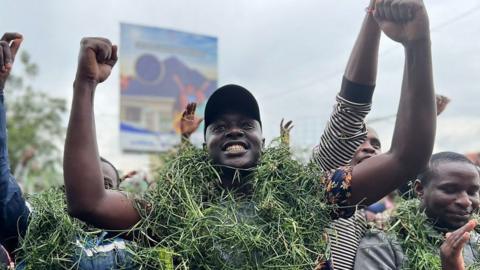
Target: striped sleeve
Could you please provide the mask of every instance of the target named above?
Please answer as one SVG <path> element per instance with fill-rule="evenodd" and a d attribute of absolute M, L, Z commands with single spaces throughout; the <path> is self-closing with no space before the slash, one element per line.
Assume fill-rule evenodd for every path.
<path fill-rule="evenodd" d="M 363 143 L 366 138 L 367 132 L 364 120 L 371 108 L 371 101 L 374 89 L 374 86 L 367 86 L 354 83 L 344 78 L 342 84 L 342 88 L 337 98 L 337 103 L 324 132 L 320 139 L 320 144 L 314 148 L 313 155 L 314 160 L 324 171 L 329 172 L 338 168 L 349 165 L 351 160 L 359 146 Z M 350 218 L 340 218 L 333 221 L 330 227 L 327 231 L 331 253 L 331 261 L 335 270 L 351 270 L 354 266 L 356 252 L 360 242 L 364 235 L 367 229 L 367 223 L 364 215 L 364 211 L 360 210 L 355 212 Z"/>
<path fill-rule="evenodd" d="M 371 108 L 371 99 L 373 94 L 374 86 L 367 86 L 358 84 L 350 81 L 344 78 L 341 91 L 337 97 L 337 103 L 324 132 L 320 139 L 320 144 L 313 149 L 313 160 L 325 171 L 329 171 L 349 164 L 357 148 L 363 143 L 366 138 L 367 132 L 364 120 Z"/>
<path fill-rule="evenodd" d="M 364 237 L 367 230 L 367 223 L 364 212 L 363 210 L 357 210 L 353 216 L 347 219 L 339 218 L 341 219 L 334 220 L 327 231 L 331 253 L 331 260 L 333 265 L 333 269 L 338 270 L 350 270 L 354 268 L 355 258 L 358 247 L 361 240 Z"/>

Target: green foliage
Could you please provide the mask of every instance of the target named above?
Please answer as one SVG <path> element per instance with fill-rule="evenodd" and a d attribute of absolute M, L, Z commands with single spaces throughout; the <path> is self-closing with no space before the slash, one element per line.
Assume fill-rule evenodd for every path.
<path fill-rule="evenodd" d="M 21 244 L 18 261 L 24 260 L 27 269 L 70 269 L 74 268 L 76 264 L 73 260 L 75 252 L 75 241 L 78 239 L 84 239 L 99 232 L 94 230 L 89 230 L 85 224 L 69 216 L 66 211 L 66 206 L 65 195 L 62 189 L 58 188 L 53 188 L 27 198 L 34 207 L 34 211 L 30 218 L 29 225 L 25 237 L 21 240 Z"/>
<path fill-rule="evenodd" d="M 32 84 L 35 77 L 38 73 L 38 66 L 30 61 L 30 57 L 26 52 L 22 52 L 16 64 L 22 66 L 22 72 L 18 75 L 13 74 L 9 77 L 8 86 L 6 87 L 7 121 L 7 125 L 9 138 L 8 147 L 10 155 L 11 169 L 15 169 L 21 160 L 23 151 L 28 147 L 34 148 L 36 153 L 34 159 L 38 170 L 30 170 L 30 175 L 31 181 L 40 181 L 41 185 L 31 185 L 33 189 L 28 191 L 36 191 L 57 183 L 61 179 L 60 174 L 61 154 L 60 147 L 63 143 L 64 135 L 63 119 L 66 112 L 66 100 L 52 97 L 45 92 L 34 90 Z M 55 183 L 43 182 L 47 179 Z"/>
<path fill-rule="evenodd" d="M 437 269 L 441 268 L 439 253 L 439 248 L 444 241 L 444 237 L 434 229 L 428 221 L 426 216 L 419 206 L 419 201 L 415 199 L 400 202 L 397 207 L 392 224 L 388 231 L 393 233 L 397 238 L 401 245 L 408 261 L 408 265 L 406 269 L 424 270 Z"/>
<path fill-rule="evenodd" d="M 143 220 L 135 229 L 139 235 L 137 242 L 149 249 L 166 249 L 175 253 L 174 258 L 178 269 L 252 269 L 265 268 L 304 269 L 313 268 L 317 259 L 324 260 L 327 253 L 327 247 L 324 237 L 324 229 L 331 220 L 329 214 L 333 207 L 325 203 L 322 172 L 313 163 L 306 166 L 292 159 L 288 147 L 282 145 L 269 147 L 264 152 L 260 163 L 253 172 L 249 180 L 250 195 L 241 192 L 223 189 L 220 185 L 220 171 L 211 164 L 204 150 L 191 147 L 183 147 L 180 152 L 168 159 L 159 171 L 156 186 L 141 199 L 137 199 L 139 211 Z M 162 268 L 164 263 L 157 255 L 139 257 L 139 262 L 148 268 Z"/>
<path fill-rule="evenodd" d="M 288 147 L 281 145 L 266 148 L 260 163 L 249 178 L 248 195 L 237 191 L 224 189 L 219 185 L 220 175 L 219 170 L 211 164 L 205 151 L 191 146 L 184 146 L 178 152 L 163 158 L 165 163 L 159 170 L 157 184 L 141 198 L 135 198 L 142 220 L 132 231 L 136 238 L 133 244 L 128 245 L 128 251 L 140 269 L 282 269 L 313 269 L 317 260 L 325 261 L 328 251 L 323 229 L 331 222 L 330 214 L 334 207 L 325 203 L 323 174 L 315 164 L 304 165 L 292 159 Z M 74 269 L 79 265 L 74 256 L 76 250 L 75 239 L 93 239 L 98 231 L 69 216 L 66 211 L 65 195 L 62 189 L 56 187 L 28 198 L 34 209 L 26 236 L 22 241 L 19 260 L 26 260 L 27 269 Z"/>
<path fill-rule="evenodd" d="M 399 242 L 407 260 L 404 269 L 411 270 L 422 270 L 441 269 L 440 253 L 440 247 L 445 239 L 444 235 L 435 230 L 422 209 L 419 207 L 420 203 L 418 199 L 411 200 L 402 200 L 397 204 L 397 208 L 392 218 L 391 224 L 387 231 Z M 468 267 L 467 269 L 479 269 L 479 263 Z"/>

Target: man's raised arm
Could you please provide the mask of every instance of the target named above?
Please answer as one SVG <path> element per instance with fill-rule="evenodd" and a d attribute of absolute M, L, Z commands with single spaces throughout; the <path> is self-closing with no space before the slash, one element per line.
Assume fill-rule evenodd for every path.
<path fill-rule="evenodd" d="M 101 228 L 110 229 L 129 229 L 139 220 L 139 216 L 132 203 L 127 197 L 118 191 L 105 189 L 103 175 L 101 169 L 97 146 L 94 117 L 94 95 L 97 84 L 107 79 L 117 60 L 117 47 L 111 44 L 109 40 L 102 38 L 84 38 L 81 42 L 76 78 L 74 84 L 74 89 L 71 113 L 68 127 L 64 153 L 64 176 L 68 206 L 68 210 L 71 215 Z"/>
<path fill-rule="evenodd" d="M 14 60 L 23 38 L 19 33 L 5 33 L 0 41 L 0 243 L 6 247 L 12 253 L 17 247 L 19 236 L 23 236 L 27 229 L 28 223 L 28 216 L 30 212 L 22 195 L 20 187 L 11 173 L 8 151 L 6 120 L 6 110 L 4 102 L 4 87 L 13 65 Z"/>
<path fill-rule="evenodd" d="M 432 151 L 435 136 L 436 118 L 435 100 L 432 70 L 430 33 L 428 16 L 422 0 L 377 0 L 374 13 L 376 19 L 383 32 L 393 40 L 402 44 L 405 51 L 405 58 L 404 73 L 400 101 L 391 148 L 387 153 L 368 159 L 353 168 L 352 177 L 352 195 L 349 200 L 353 204 L 361 202 L 366 205 L 375 202 L 407 181 L 414 178 L 427 164 Z"/>
<path fill-rule="evenodd" d="M 320 143 L 314 150 L 314 160 L 321 166 L 323 170 L 328 171 L 339 167 L 348 165 L 358 147 L 365 141 L 367 133 L 364 120 L 370 110 L 372 97 L 374 91 L 377 72 L 378 54 L 381 31 L 371 12 L 367 12 L 360 31 L 350 56 L 343 78 L 341 90 L 337 98 L 337 103 L 325 130 L 320 139 Z M 374 6 L 374 0 L 369 5 Z"/>

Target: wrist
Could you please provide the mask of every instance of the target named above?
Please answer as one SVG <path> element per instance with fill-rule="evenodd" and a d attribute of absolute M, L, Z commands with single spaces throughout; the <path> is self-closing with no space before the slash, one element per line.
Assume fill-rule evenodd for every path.
<path fill-rule="evenodd" d="M 429 47 L 431 46 L 431 40 L 429 34 L 425 36 L 425 37 L 413 40 L 409 40 L 402 43 L 405 49 L 415 49 Z"/>
<path fill-rule="evenodd" d="M 375 12 L 374 6 L 368 6 L 365 8 L 366 16 L 369 17 L 373 18 L 374 10 Z"/>
<path fill-rule="evenodd" d="M 95 80 L 92 79 L 78 78 L 79 77 L 75 78 L 73 85 L 74 89 L 81 88 L 85 88 L 94 90 L 98 84 L 99 83 Z"/>
<path fill-rule="evenodd" d="M 464 270 L 464 268 L 462 268 L 457 265 L 449 263 L 446 263 L 442 262 L 442 268 L 440 269 L 445 270 Z"/>
<path fill-rule="evenodd" d="M 448 259 L 441 255 L 441 262 L 442 270 L 463 270 L 465 269 L 458 264 L 460 263 L 451 260 L 451 258 L 448 258 Z"/>

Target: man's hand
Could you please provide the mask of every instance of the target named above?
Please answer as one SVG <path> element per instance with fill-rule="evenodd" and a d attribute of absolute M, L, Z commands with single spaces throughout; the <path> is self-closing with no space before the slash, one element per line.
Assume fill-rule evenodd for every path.
<path fill-rule="evenodd" d="M 374 16 L 377 22 L 384 33 L 393 40 L 406 45 L 419 40 L 429 40 L 430 37 L 429 22 L 428 16 L 422 0 L 377 0 L 375 4 Z"/>
<path fill-rule="evenodd" d="M 95 37 L 97 38 L 83 38 L 81 42 L 81 47 L 79 55 L 76 78 L 76 82 L 92 82 L 96 84 L 105 81 L 111 73 L 111 71 L 117 60 L 117 46 L 112 44 L 108 39 Z"/>
<path fill-rule="evenodd" d="M 441 261 L 443 270 L 464 270 L 465 268 L 462 252 L 464 246 L 469 240 L 470 236 L 470 232 L 476 227 L 477 223 L 475 220 L 471 220 L 466 224 L 462 227 L 451 233 L 447 233 L 445 241 L 440 248 Z"/>
<path fill-rule="evenodd" d="M 17 53 L 23 39 L 22 35 L 18 33 L 5 33 L 0 41 L 0 90 L 4 90 L 5 83 L 9 75 L 13 65 L 15 57 Z"/>
<path fill-rule="evenodd" d="M 22 165 L 26 166 L 29 161 L 35 156 L 36 152 L 35 148 L 31 147 L 27 147 L 22 153 L 22 155 L 20 161 Z"/>
<path fill-rule="evenodd" d="M 183 113 L 182 116 L 180 123 L 180 129 L 182 137 L 189 138 L 191 134 L 195 132 L 198 128 L 200 124 L 203 120 L 203 118 L 195 116 L 196 105 L 198 104 L 194 103 L 189 103 Z"/>
<path fill-rule="evenodd" d="M 445 109 L 450 102 L 451 101 L 448 97 L 441 95 L 437 94 L 436 97 L 437 115 L 437 116 L 441 114 Z"/>
<path fill-rule="evenodd" d="M 291 119 L 290 121 L 288 121 L 284 126 L 284 119 L 282 118 L 280 125 L 280 134 L 281 142 L 286 145 L 289 145 L 290 143 L 290 132 L 293 127 Z"/>

